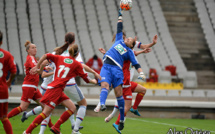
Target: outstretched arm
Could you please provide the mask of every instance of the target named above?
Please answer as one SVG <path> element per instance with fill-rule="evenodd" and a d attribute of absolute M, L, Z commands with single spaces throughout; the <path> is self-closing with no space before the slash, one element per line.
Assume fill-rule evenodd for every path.
<path fill-rule="evenodd" d="M 151 52 L 151 48 L 145 48 L 145 49 L 138 51 L 134 51 L 135 56 L 137 56 L 142 53 L 147 53 Z"/>
<path fill-rule="evenodd" d="M 122 18 L 122 11 L 123 10 L 119 9 L 118 14 L 118 20 L 117 27 L 117 31 L 115 39 L 115 41 L 122 40 L 123 40 L 123 33 L 122 32 L 123 28 L 123 24 L 122 21 L 123 23 Z"/>
<path fill-rule="evenodd" d="M 84 64 L 82 64 L 82 65 L 85 70 L 86 71 L 91 73 L 94 74 L 95 78 L 99 79 L 100 80 L 101 80 L 101 76 L 88 66 Z"/>
<path fill-rule="evenodd" d="M 142 49 L 149 48 L 153 46 L 157 43 L 157 40 L 158 36 L 156 34 L 153 38 L 152 43 L 146 44 L 141 44 L 139 48 Z"/>
<path fill-rule="evenodd" d="M 102 48 L 97 49 L 103 54 L 107 53 L 106 52 L 106 50 Z"/>

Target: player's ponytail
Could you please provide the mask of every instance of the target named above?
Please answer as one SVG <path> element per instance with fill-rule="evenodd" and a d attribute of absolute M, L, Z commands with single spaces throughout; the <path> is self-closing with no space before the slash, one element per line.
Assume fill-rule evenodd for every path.
<path fill-rule="evenodd" d="M 73 44 L 69 49 L 70 56 L 74 58 L 74 57 L 78 55 L 79 51 L 78 49 L 78 45 L 77 44 Z"/>
<path fill-rule="evenodd" d="M 59 47 L 58 50 L 57 49 L 59 55 L 61 55 L 66 49 L 67 51 L 68 46 L 73 43 L 74 43 L 75 39 L 75 34 L 72 32 L 70 32 L 66 34 L 65 37 L 65 44 Z"/>
<path fill-rule="evenodd" d="M 27 51 L 30 47 L 30 44 L 33 44 L 28 40 L 27 39 L 25 43 L 26 53 Z"/>

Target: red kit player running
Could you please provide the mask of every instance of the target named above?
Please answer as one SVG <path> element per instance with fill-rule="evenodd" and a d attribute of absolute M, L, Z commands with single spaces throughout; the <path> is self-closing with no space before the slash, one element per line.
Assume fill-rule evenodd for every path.
<path fill-rule="evenodd" d="M 42 97 L 42 95 L 38 89 L 37 87 L 39 82 L 39 75 L 37 74 L 33 74 L 35 75 L 30 74 L 30 69 L 36 66 L 37 64 L 37 60 L 36 62 L 35 56 L 37 52 L 37 50 L 36 45 L 31 43 L 30 41 L 26 41 L 25 45 L 26 49 L 26 50 L 28 54 L 26 58 L 26 61 L 24 65 L 25 71 L 26 77 L 25 75 L 24 81 L 22 85 L 22 93 L 21 102 L 20 106 L 15 108 L 11 111 L 8 114 L 8 118 L 15 116 L 23 111 L 27 110 L 28 106 L 30 105 L 30 101 L 33 100 L 39 104 L 40 104 L 39 102 Z"/>
<path fill-rule="evenodd" d="M 90 79 L 87 74 L 83 72 L 83 68 L 80 62 L 76 61 L 75 59 L 79 52 L 78 51 L 78 46 L 76 45 L 72 45 L 69 49 L 70 56 L 62 56 L 50 54 L 47 54 L 43 55 L 39 61 L 36 67 L 35 67 L 30 71 L 35 74 L 38 70 L 38 69 L 44 60 L 46 59 L 50 60 L 55 63 L 56 67 L 56 69 L 54 75 L 54 81 L 49 84 L 46 92 L 41 100 L 41 103 L 45 104 L 43 110 L 41 114 L 37 116 L 31 124 L 23 134 L 30 134 L 36 126 L 37 127 L 47 116 L 51 115 L 50 114 L 57 105 L 61 103 L 63 105 L 68 108 L 68 110 L 64 112 L 56 123 L 51 129 L 52 133 L 59 134 L 60 132 L 60 125 L 62 124 L 75 112 L 76 108 L 73 102 L 65 95 L 63 91 L 65 87 L 67 82 L 72 78 L 77 76 L 78 75 L 83 78 L 85 82 L 89 83 L 97 84 L 97 81 L 94 79 Z M 43 67 L 40 68 L 40 69 L 41 73 Z"/>
<path fill-rule="evenodd" d="M 13 56 L 7 51 L 6 51 L 1 48 L 0 49 L 0 119 L 3 125 L 4 129 L 7 134 L 13 134 L 12 127 L 10 122 L 7 117 L 8 105 L 8 87 L 10 87 L 12 81 L 16 74 L 16 65 L 15 65 Z M 3 35 L 1 31 L 0 32 L 0 47 L 2 44 Z M 6 77 L 9 70 L 11 74 L 8 80 L 6 82 Z"/>

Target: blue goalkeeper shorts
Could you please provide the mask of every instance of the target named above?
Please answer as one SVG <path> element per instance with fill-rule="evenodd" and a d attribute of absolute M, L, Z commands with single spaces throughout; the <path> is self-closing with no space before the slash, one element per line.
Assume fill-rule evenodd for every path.
<path fill-rule="evenodd" d="M 116 65 L 104 64 L 101 70 L 100 75 L 102 78 L 102 80 L 99 80 L 98 83 L 100 84 L 101 82 L 105 82 L 109 83 L 110 87 L 112 83 L 113 88 L 115 88 L 116 87 L 123 84 L 123 81 L 124 77 L 122 69 L 121 69 L 117 66 Z"/>

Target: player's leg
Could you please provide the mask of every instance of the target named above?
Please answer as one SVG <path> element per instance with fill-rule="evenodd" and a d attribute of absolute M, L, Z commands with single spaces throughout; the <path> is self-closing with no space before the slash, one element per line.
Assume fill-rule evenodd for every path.
<path fill-rule="evenodd" d="M 131 107 L 132 103 L 132 100 L 126 100 L 125 98 L 125 111 L 124 115 L 125 117 L 127 113 Z M 118 128 L 120 123 L 120 113 L 115 123 L 113 123 L 113 127 L 115 128 L 118 133 L 121 133 L 120 129 Z"/>
<path fill-rule="evenodd" d="M 8 118 L 6 117 L 1 119 L 0 119 L 3 125 L 4 129 L 6 133 L 7 134 L 13 134 L 12 126 Z"/>
<path fill-rule="evenodd" d="M 46 128 L 49 123 L 51 115 L 51 113 L 48 117 L 43 120 L 40 127 L 40 130 L 39 134 L 44 134 Z M 48 126 L 51 128 L 53 125 L 52 123 L 52 126 Z"/>
<path fill-rule="evenodd" d="M 136 115 L 140 116 L 140 113 L 138 111 L 138 109 L 137 109 L 144 96 L 146 92 L 146 88 L 134 82 L 131 82 L 132 87 L 132 91 L 134 92 L 138 92 L 137 93 L 133 107 L 129 110 Z"/>
<path fill-rule="evenodd" d="M 8 102 L 4 102 L 6 103 L 0 103 L 0 119 L 3 125 L 4 129 L 6 133 L 7 134 L 13 134 L 12 127 L 10 122 L 7 117 L 8 107 Z M 0 100 L 1 102 L 1 98 Z"/>
<path fill-rule="evenodd" d="M 28 112 L 24 112 L 22 117 L 21 120 L 23 122 L 29 117 L 33 115 L 36 115 L 42 112 L 43 103 L 42 105 L 40 102 L 40 101 L 42 97 L 42 94 L 41 93 L 37 88 L 36 93 L 35 91 L 32 99 L 39 105 L 41 105 L 34 108 L 34 109 Z"/>
<path fill-rule="evenodd" d="M 99 80 L 99 84 L 101 85 L 100 102 L 101 107 L 101 111 L 105 111 L 106 110 L 106 106 L 105 105 L 108 94 L 109 86 L 110 88 L 112 78 L 111 75 L 112 77 L 111 72 L 111 67 L 109 65 L 105 64 L 104 64 L 101 70 L 100 75 L 102 78 L 102 80 Z"/>
<path fill-rule="evenodd" d="M 96 113 L 100 111 L 101 105 L 99 101 L 95 109 L 94 108 L 94 112 L 96 112 Z M 112 91 L 112 87 L 110 87 L 108 91 L 108 96 L 111 91 Z"/>
<path fill-rule="evenodd" d="M 77 132 L 79 129 L 83 129 L 83 126 L 80 126 L 80 125 L 84 118 L 86 113 L 86 109 L 87 103 L 83 93 L 79 87 L 76 84 L 71 86 L 66 86 L 65 90 L 64 88 L 64 92 L 72 101 L 72 102 L 76 103 L 77 102 L 79 106 L 78 112 L 77 110 L 76 120 L 74 120 L 74 114 L 69 118 L 71 122 L 72 127 L 73 131 L 75 129 Z"/>
<path fill-rule="evenodd" d="M 87 103 L 85 98 L 81 100 L 82 101 L 77 102 L 79 106 L 79 108 L 77 112 L 75 124 L 73 131 L 74 133 L 78 133 L 80 128 L 80 125 L 83 121 L 86 114 Z"/>
<path fill-rule="evenodd" d="M 109 122 L 116 114 L 119 109 L 118 106 L 117 100 L 116 99 L 114 108 L 111 114 L 109 114 L 109 116 L 105 118 L 105 122 Z"/>
<path fill-rule="evenodd" d="M 22 93 L 21 102 L 20 106 L 15 108 L 11 111 L 8 113 L 8 118 L 10 118 L 22 112 L 22 111 L 26 111 L 27 109 L 30 104 L 30 100 L 32 100 L 34 96 L 35 92 L 35 88 L 29 87 L 22 87 Z M 41 96 L 42 98 L 42 95 Z"/>
<path fill-rule="evenodd" d="M 38 106 L 36 107 L 30 111 L 28 112 L 25 111 L 22 116 L 21 121 L 23 122 L 29 118 L 31 116 L 36 115 L 42 112 L 42 107 L 40 106 Z"/>
<path fill-rule="evenodd" d="M 100 99 L 101 111 L 105 111 L 106 110 L 106 106 L 105 105 L 108 94 L 109 87 L 109 83 L 105 82 L 101 82 L 101 86 L 102 90 L 101 88 Z"/>
<path fill-rule="evenodd" d="M 10 118 L 17 115 L 23 111 L 25 111 L 28 107 L 30 104 L 30 102 L 21 101 L 21 102 L 20 106 L 17 107 L 13 109 L 9 112 L 7 116 L 9 117 L 7 118 Z"/>
<path fill-rule="evenodd" d="M 120 113 L 120 119 L 119 130 L 122 130 L 124 127 L 124 106 L 125 102 L 123 97 L 122 94 L 122 86 L 120 85 L 114 88 L 115 90 L 114 89 L 116 97 L 117 100 Z"/>
<path fill-rule="evenodd" d="M 43 110 L 42 113 L 39 114 L 30 125 L 26 130 L 25 133 L 27 133 L 27 134 L 32 132 L 46 117 L 50 115 L 53 110 L 52 108 L 47 105 L 45 105 Z"/>
<path fill-rule="evenodd" d="M 75 113 L 74 112 L 76 109 L 76 107 L 72 101 L 65 95 L 68 99 L 67 100 L 63 100 L 61 104 L 68 108 L 68 110 L 63 113 L 55 124 L 55 125 L 51 127 L 51 130 L 52 132 L 58 134 L 56 133 L 60 133 L 60 125 L 62 124 L 67 120 L 68 120 L 71 115 Z"/>

